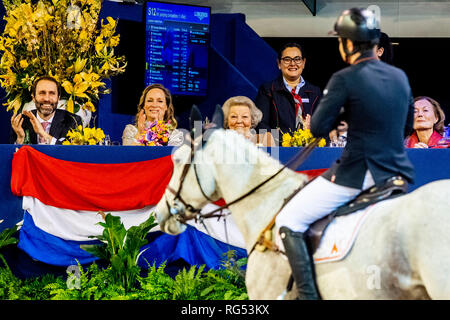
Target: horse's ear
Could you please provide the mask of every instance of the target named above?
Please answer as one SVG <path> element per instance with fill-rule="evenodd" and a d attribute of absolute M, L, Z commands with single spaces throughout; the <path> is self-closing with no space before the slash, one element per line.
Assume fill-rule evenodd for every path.
<path fill-rule="evenodd" d="M 212 121 L 204 126 L 204 130 L 203 134 L 202 145 L 204 146 L 205 144 L 208 140 L 211 134 L 217 129 L 223 129 L 224 125 L 224 114 L 222 109 L 220 105 L 216 105 L 215 111 L 212 118 Z"/>
<path fill-rule="evenodd" d="M 195 122 L 199 121 L 202 122 L 202 116 L 200 111 L 196 105 L 193 105 L 191 111 L 190 117 L 189 118 L 191 134 L 191 137 L 194 138 L 195 134 L 196 127 L 195 126 Z M 201 124 L 200 126 L 197 126 L 197 128 L 201 128 Z"/>
<path fill-rule="evenodd" d="M 220 105 L 216 105 L 215 111 L 213 115 L 212 120 L 211 122 L 215 124 L 215 128 L 223 128 L 224 126 L 224 114 L 222 109 Z"/>

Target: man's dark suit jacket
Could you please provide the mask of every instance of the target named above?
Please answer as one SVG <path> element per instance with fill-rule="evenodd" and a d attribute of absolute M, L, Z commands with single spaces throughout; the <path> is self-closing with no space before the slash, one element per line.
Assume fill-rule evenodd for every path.
<path fill-rule="evenodd" d="M 260 123 L 258 124 L 257 129 L 265 129 L 267 130 L 279 128 L 282 133 L 289 133 L 296 130 L 296 114 L 294 98 L 285 85 L 281 74 L 277 79 L 269 83 L 264 84 L 260 87 L 257 95 L 255 99 L 255 104 L 263 112 L 263 117 Z M 318 105 L 321 96 L 321 92 L 319 88 L 306 81 L 305 85 L 299 90 L 299 94 L 303 102 L 303 111 L 307 114 L 312 115 Z"/>
<path fill-rule="evenodd" d="M 54 117 L 51 124 L 49 134 L 57 139 L 56 144 L 62 144 L 69 130 L 75 128 L 79 125 L 82 125 L 82 120 L 79 116 L 64 110 L 56 109 Z M 29 118 L 23 115 L 24 120 L 22 126 L 27 137 L 27 131 L 28 133 L 29 139 L 28 144 L 38 144 L 38 139 L 37 135 L 34 131 Z M 11 129 L 10 139 L 10 143 L 15 143 L 17 137 L 14 131 Z M 30 111 L 36 116 L 37 110 L 35 109 Z"/>
<path fill-rule="evenodd" d="M 342 106 L 346 110 L 344 114 L 349 126 L 346 146 L 340 158 L 333 167 L 324 173 L 324 177 L 331 180 L 333 175 L 337 184 L 355 188 L 361 188 L 364 180 L 366 169 L 370 171 L 376 184 L 382 183 L 387 179 L 395 175 L 401 175 L 411 182 L 415 179 L 414 169 L 407 156 L 403 143 L 406 131 L 410 131 L 413 125 L 414 113 L 414 105 L 412 93 L 407 76 L 402 70 L 373 58 L 370 52 L 361 55 L 360 62 L 343 69 L 333 75 L 327 85 L 319 105 L 311 120 L 311 133 L 317 137 L 326 137 L 335 126 Z"/>

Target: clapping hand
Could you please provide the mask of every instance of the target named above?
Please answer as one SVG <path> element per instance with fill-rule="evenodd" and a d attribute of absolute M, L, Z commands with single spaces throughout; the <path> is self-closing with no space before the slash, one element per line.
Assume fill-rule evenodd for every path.
<path fill-rule="evenodd" d="M 337 129 L 332 130 L 329 134 L 330 141 L 337 144 L 339 136 L 346 132 L 348 130 L 348 126 L 347 122 L 343 121 L 341 121 L 337 127 Z"/>
<path fill-rule="evenodd" d="M 419 142 L 415 144 L 414 147 L 415 148 L 428 148 L 428 145 L 422 142 Z"/>
<path fill-rule="evenodd" d="M 306 117 L 303 118 L 303 129 L 311 130 L 310 129 L 311 115 L 309 114 L 307 114 Z"/>
<path fill-rule="evenodd" d="M 138 134 L 141 134 L 145 132 L 146 126 L 146 117 L 144 109 L 141 109 L 141 110 L 138 115 L 137 124 Z"/>
<path fill-rule="evenodd" d="M 16 134 L 17 138 L 16 139 L 16 143 L 21 144 L 23 144 L 25 137 L 25 133 L 22 126 L 24 120 L 22 114 L 19 113 L 19 114 L 14 113 L 12 117 L 11 118 L 11 126 L 13 130 Z"/>
<path fill-rule="evenodd" d="M 33 126 L 33 130 L 34 130 L 36 134 L 43 136 L 43 135 L 45 132 L 45 131 L 42 126 L 42 125 L 35 115 L 32 112 L 28 111 L 23 111 L 23 115 L 27 116 L 30 120 L 31 125 Z"/>
<path fill-rule="evenodd" d="M 45 131 L 41 123 L 34 114 L 30 111 L 23 111 L 23 115 L 27 116 L 30 120 L 30 122 L 36 134 L 44 138 L 49 144 L 52 139 L 52 136 L 46 132 Z"/>

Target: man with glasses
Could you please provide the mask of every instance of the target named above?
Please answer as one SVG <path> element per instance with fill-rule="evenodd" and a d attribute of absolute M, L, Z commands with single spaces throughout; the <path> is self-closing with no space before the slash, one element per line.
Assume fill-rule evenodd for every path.
<path fill-rule="evenodd" d="M 311 116 L 321 97 L 321 90 L 316 86 L 309 83 L 302 77 L 302 73 L 306 64 L 306 59 L 304 56 L 304 52 L 299 44 L 295 43 L 287 43 L 278 52 L 277 64 L 281 72 L 280 76 L 272 82 L 262 85 L 259 90 L 255 102 L 258 108 L 263 112 L 263 116 L 262 120 L 258 126 L 258 129 L 265 129 L 269 131 L 272 129 L 280 129 L 280 134 L 294 131 L 298 128 L 309 128 L 309 121 Z"/>

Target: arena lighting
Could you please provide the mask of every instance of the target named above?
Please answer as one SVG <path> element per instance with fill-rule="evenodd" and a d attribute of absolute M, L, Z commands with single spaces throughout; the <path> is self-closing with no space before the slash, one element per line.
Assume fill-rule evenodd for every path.
<path fill-rule="evenodd" d="M 317 10 L 317 0 L 302 0 L 306 7 L 309 9 L 313 16 L 316 16 Z"/>

